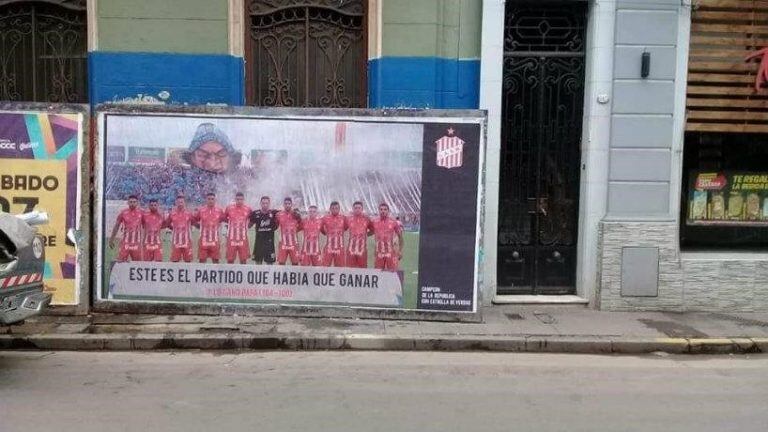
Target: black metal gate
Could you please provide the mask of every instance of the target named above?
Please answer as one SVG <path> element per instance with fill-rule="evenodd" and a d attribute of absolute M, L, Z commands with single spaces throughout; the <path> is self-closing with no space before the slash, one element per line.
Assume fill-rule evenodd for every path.
<path fill-rule="evenodd" d="M 250 24 L 246 47 L 246 90 L 248 102 L 255 105 L 266 106 L 325 107 L 365 107 L 367 103 L 366 76 L 367 64 L 365 26 L 367 0 L 250 0 L 247 5 Z"/>
<path fill-rule="evenodd" d="M 9 0 L 0 0 L 0 100 L 72 103 L 87 103 L 87 33 L 86 0 L 13 1 Z"/>
<path fill-rule="evenodd" d="M 508 1 L 506 6 L 504 52 L 499 232 L 498 257 L 498 290 L 500 294 L 569 294 L 575 291 L 580 165 L 580 149 L 582 126 L 585 53 L 586 7 L 580 2 L 541 5 Z"/>

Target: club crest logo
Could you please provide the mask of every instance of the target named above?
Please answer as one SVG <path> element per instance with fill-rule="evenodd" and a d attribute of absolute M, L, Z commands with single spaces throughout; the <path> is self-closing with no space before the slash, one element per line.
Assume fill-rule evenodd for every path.
<path fill-rule="evenodd" d="M 453 128 L 447 129 L 447 134 L 435 142 L 436 146 L 436 165 L 447 169 L 458 168 L 463 165 L 463 158 L 464 140 L 456 136 Z"/>

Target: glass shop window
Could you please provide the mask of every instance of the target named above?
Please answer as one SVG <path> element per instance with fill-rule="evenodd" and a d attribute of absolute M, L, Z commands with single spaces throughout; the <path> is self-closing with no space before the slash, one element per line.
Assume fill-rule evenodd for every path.
<path fill-rule="evenodd" d="M 768 250 L 768 135 L 756 133 L 732 133 L 688 132 L 685 137 L 681 215 L 681 246 L 687 250 L 706 249 Z"/>

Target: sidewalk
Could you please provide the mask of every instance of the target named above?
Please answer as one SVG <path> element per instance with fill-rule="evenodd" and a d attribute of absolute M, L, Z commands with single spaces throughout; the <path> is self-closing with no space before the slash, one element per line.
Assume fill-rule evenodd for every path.
<path fill-rule="evenodd" d="M 634 354 L 660 351 L 670 353 L 768 353 L 768 313 L 687 313 L 683 314 L 648 312 L 601 312 L 577 306 L 507 305 L 485 310 L 483 323 L 455 323 L 385 320 L 276 317 L 98 314 L 82 317 L 38 317 L 21 325 L 0 328 L 0 349 L 81 350 L 145 350 L 168 349 L 232 350 L 241 349 L 282 349 L 421 350 L 467 350 L 535 352 L 613 353 Z"/>

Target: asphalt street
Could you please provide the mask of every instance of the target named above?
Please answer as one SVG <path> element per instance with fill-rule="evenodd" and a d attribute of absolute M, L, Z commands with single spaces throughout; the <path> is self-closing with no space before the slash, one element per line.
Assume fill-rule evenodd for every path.
<path fill-rule="evenodd" d="M 53 352 L 0 352 L 0 431 L 59 431 L 338 431 L 685 431 L 768 430 L 768 356 L 606 356 L 547 354 L 400 352 L 308 352 L 283 351 L 238 353 L 178 352 L 125 353 Z"/>

